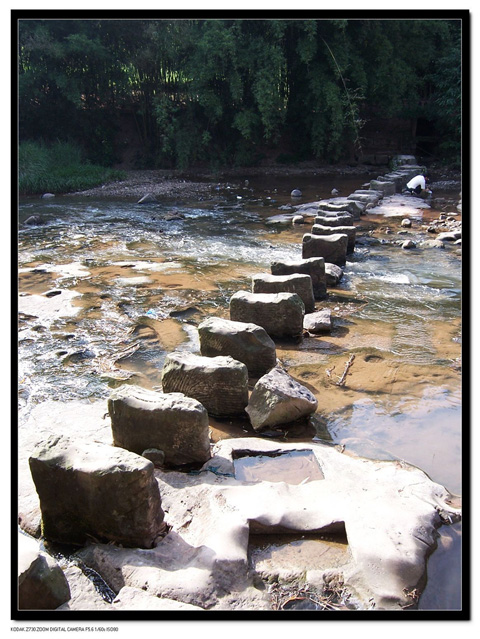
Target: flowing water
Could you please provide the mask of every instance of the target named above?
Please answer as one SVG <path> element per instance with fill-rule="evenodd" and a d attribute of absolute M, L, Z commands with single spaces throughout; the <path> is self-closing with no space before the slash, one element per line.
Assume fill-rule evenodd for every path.
<path fill-rule="evenodd" d="M 250 275 L 269 271 L 270 261 L 301 258 L 301 239 L 309 226 L 269 224 L 269 218 L 280 213 L 279 207 L 290 203 L 291 188 L 302 188 L 302 203 L 328 197 L 333 185 L 345 196 L 362 185 L 359 177 L 332 180 L 322 176 L 285 184 L 285 179 L 250 179 L 250 185 L 219 186 L 208 201 L 188 202 L 171 198 L 143 206 L 127 200 L 68 196 L 47 200 L 28 198 L 20 202 L 18 242 L 19 268 L 19 421 L 23 424 L 31 411 L 45 400 L 105 399 L 120 384 L 133 383 L 154 389 L 161 389 L 161 371 L 166 354 L 174 350 L 199 351 L 196 325 L 210 314 L 228 318 L 228 298 L 239 289 L 250 290 Z M 391 240 L 405 239 L 400 226 L 401 217 L 384 217 L 373 212 L 359 221 L 357 248 L 347 263 L 342 283 L 316 306 L 331 308 L 334 326 L 330 335 L 304 338 L 300 344 L 277 343 L 277 355 L 292 375 L 316 394 L 320 407 L 311 423 L 283 434 L 287 440 L 321 440 L 345 446 L 346 452 L 378 459 L 400 459 L 419 467 L 454 494 L 461 495 L 461 258 L 454 249 L 404 251 Z M 434 574 L 421 598 L 427 608 L 459 608 L 461 550 L 458 527 L 440 533 L 439 549 L 429 561 L 429 574 Z M 245 423 L 211 421 L 213 439 L 253 435 Z M 420 238 L 420 221 L 438 217 L 438 211 L 420 210 L 408 237 Z M 351 354 L 356 355 L 344 387 L 335 384 Z M 41 215 L 46 223 L 40 226 L 23 225 L 30 215 Z"/>

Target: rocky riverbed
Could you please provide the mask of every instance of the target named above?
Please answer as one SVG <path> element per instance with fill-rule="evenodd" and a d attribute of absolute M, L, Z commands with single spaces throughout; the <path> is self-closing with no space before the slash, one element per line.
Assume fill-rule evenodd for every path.
<path fill-rule="evenodd" d="M 64 610 L 210 610 L 273 610 L 309 606 L 313 609 L 400 609 L 416 607 L 422 590 L 427 555 L 436 546 L 437 528 L 460 519 L 459 501 L 442 486 L 430 480 L 424 472 L 400 460 L 383 461 L 361 458 L 352 450 L 319 441 L 307 445 L 247 437 L 227 438 L 218 433 L 212 441 L 212 459 L 197 472 L 187 473 L 156 467 L 155 472 L 169 531 L 153 550 L 123 549 L 118 546 L 99 543 L 89 544 L 70 561 L 59 558 L 70 586 L 71 598 L 60 608 Z M 38 438 L 56 433 L 112 445 L 111 430 L 104 400 L 62 404 L 42 402 L 30 414 L 21 432 L 20 485 L 20 528 L 38 538 L 40 530 L 40 507 L 28 468 L 28 458 Z M 136 174 L 123 183 L 82 194 L 88 197 L 123 196 L 131 198 L 173 196 L 206 198 L 216 191 L 218 181 L 186 182 L 153 172 Z M 293 469 L 297 481 L 246 481 L 236 476 L 236 460 L 242 458 L 277 457 L 286 462 L 289 454 L 310 450 L 321 476 L 303 475 L 304 465 Z M 389 213 L 410 220 L 412 226 L 402 228 L 406 235 L 424 225 L 423 233 L 451 250 L 460 237 L 437 239 L 439 233 L 461 233 L 457 208 L 449 202 L 445 213 L 428 221 L 416 216 L 417 207 L 407 208 L 408 198 L 400 199 L 396 206 L 385 198 L 381 222 L 388 225 Z M 113 598 L 102 598 L 101 589 L 94 588 L 83 566 L 100 574 L 113 593 Z M 318 392 L 325 383 L 317 383 L 308 370 L 308 345 L 303 363 L 294 370 Z M 59 296 L 44 298 L 58 306 L 55 313 L 69 313 L 72 307 L 66 298 L 58 307 Z M 265 535 L 271 540 L 283 535 L 282 541 L 264 548 L 254 541 Z M 366 372 L 374 354 L 355 364 Z M 401 248 L 418 248 L 403 246 L 407 237 L 391 238 Z M 366 390 L 357 380 L 347 392 Z M 288 362 L 289 347 L 280 350 L 282 361 Z M 376 238 L 366 235 L 364 247 Z M 337 301 L 337 316 L 343 315 Z M 299 551 L 295 560 L 292 549 Z"/>

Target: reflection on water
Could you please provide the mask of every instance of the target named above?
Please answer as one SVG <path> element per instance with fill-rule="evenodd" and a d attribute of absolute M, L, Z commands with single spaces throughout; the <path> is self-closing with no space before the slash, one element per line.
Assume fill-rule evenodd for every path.
<path fill-rule="evenodd" d="M 257 482 L 263 480 L 277 482 L 285 482 L 291 484 L 302 484 L 306 482 L 325 479 L 313 451 L 307 451 L 298 450 L 275 455 L 252 455 L 244 456 L 234 460 L 235 477 L 242 481 Z"/>
<path fill-rule="evenodd" d="M 53 200 L 30 199 L 21 203 L 19 215 L 19 391 L 20 425 L 34 405 L 47 400 L 107 399 L 111 389 L 123 383 L 135 383 L 150 388 L 161 388 L 161 369 L 167 352 L 180 349 L 200 352 L 196 327 L 208 315 L 228 316 L 229 298 L 238 290 L 251 288 L 251 274 L 269 270 L 270 261 L 301 258 L 301 239 L 308 226 L 298 228 L 266 225 L 266 218 L 279 212 L 278 207 L 291 201 L 288 195 L 295 185 L 277 184 L 274 189 L 252 179 L 249 187 L 217 194 L 210 202 L 187 204 L 173 200 L 142 206 L 134 202 L 65 197 Z M 360 226 L 372 230 L 379 242 L 359 246 L 348 260 L 341 285 L 316 307 L 331 309 L 334 325 L 331 335 L 305 339 L 297 346 L 278 345 L 278 357 L 319 399 L 317 438 L 344 444 L 349 452 L 374 458 L 402 459 L 425 470 L 430 477 L 455 493 L 461 493 L 461 399 L 458 363 L 461 352 L 461 260 L 453 249 L 404 251 L 392 242 L 392 235 L 382 235 L 382 221 L 374 217 L 361 219 Z M 347 194 L 360 186 L 357 181 L 312 180 L 312 184 L 302 185 L 306 201 L 327 197 L 334 186 Z M 324 372 L 335 367 L 333 375 L 340 375 L 351 352 L 357 355 L 344 388 L 336 387 Z M 42 216 L 46 223 L 40 227 L 22 225 L 33 214 Z M 309 442 L 316 434 L 307 429 L 296 437 Z M 222 423 L 221 438 L 237 434 Z M 388 218 L 388 227 L 399 230 L 400 219 Z M 418 241 L 420 231 L 411 230 L 411 238 Z M 284 436 L 295 438 L 295 430 Z"/>

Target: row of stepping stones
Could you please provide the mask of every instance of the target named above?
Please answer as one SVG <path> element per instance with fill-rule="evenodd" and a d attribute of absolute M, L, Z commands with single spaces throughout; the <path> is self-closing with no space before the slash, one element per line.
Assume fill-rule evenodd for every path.
<path fill-rule="evenodd" d="M 342 275 L 347 255 L 354 252 L 356 232 L 355 222 L 370 208 L 377 205 L 384 196 L 386 190 L 373 188 L 378 181 L 371 180 L 370 189 L 359 189 L 344 199 L 338 197 L 318 202 L 311 233 L 305 234 L 302 241 L 302 259 L 294 261 L 279 261 L 271 263 L 271 272 L 252 275 L 252 291 L 239 290 L 230 298 L 228 319 L 209 317 L 198 326 L 200 355 L 189 352 L 175 352 L 167 355 L 162 372 L 162 394 L 131 386 L 123 387 L 112 394 L 108 402 L 115 445 L 149 456 L 155 463 L 175 466 L 207 460 L 209 455 L 208 415 L 218 418 L 244 417 L 249 419 L 254 430 L 259 431 L 308 417 L 317 409 L 316 397 L 278 365 L 274 339 L 301 339 L 305 331 L 315 334 L 331 330 L 331 319 L 329 310 L 315 311 L 315 302 L 327 297 L 327 284 L 336 285 Z M 404 183 L 420 168 L 413 164 L 397 170 Z M 255 381 L 251 394 L 248 386 Z"/>
<path fill-rule="evenodd" d="M 114 391 L 108 400 L 114 446 L 55 435 L 40 443 L 29 459 L 31 473 L 40 501 L 43 537 L 52 541 L 81 544 L 91 537 L 135 547 L 151 548 L 165 531 L 164 515 L 153 471 L 155 464 L 168 467 L 180 467 L 194 463 L 205 463 L 210 459 L 209 414 L 219 417 L 248 416 L 255 431 L 292 422 L 312 414 L 318 408 L 315 396 L 278 365 L 274 337 L 302 338 L 306 317 L 313 316 L 314 301 L 325 299 L 328 279 L 327 266 L 340 270 L 348 250 L 352 250 L 352 232 L 344 232 L 380 194 L 373 187 L 369 193 L 357 192 L 348 197 L 319 203 L 315 225 L 337 230 L 333 234 L 312 232 L 311 238 L 322 238 L 326 248 L 342 237 L 340 257 L 331 262 L 332 254 L 310 255 L 312 240 L 303 241 L 302 259 L 297 262 L 276 262 L 271 265 L 271 274 L 252 277 L 252 292 L 238 291 L 230 299 L 230 320 L 211 316 L 198 326 L 201 354 L 175 352 L 167 355 L 162 373 L 162 393 L 126 384 Z M 255 384 L 249 394 L 249 382 Z"/>

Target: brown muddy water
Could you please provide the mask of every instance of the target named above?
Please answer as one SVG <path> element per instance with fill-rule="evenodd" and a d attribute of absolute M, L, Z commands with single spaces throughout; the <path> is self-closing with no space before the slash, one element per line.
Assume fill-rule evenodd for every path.
<path fill-rule="evenodd" d="M 135 198 L 115 199 L 67 196 L 46 200 L 31 197 L 20 202 L 18 242 L 19 336 L 19 426 L 36 406 L 46 400 L 106 399 L 113 388 L 126 382 L 161 390 L 161 371 L 166 354 L 174 350 L 200 351 L 196 326 L 210 314 L 229 318 L 228 301 L 237 290 L 251 290 L 251 275 L 268 271 L 273 260 L 301 258 L 301 238 L 310 227 L 271 224 L 269 218 L 282 212 L 278 207 L 329 198 L 333 186 L 346 196 L 371 177 L 318 177 L 304 178 L 249 178 L 248 187 L 243 182 L 212 186 L 212 197 L 197 202 L 165 197 L 149 205 L 138 205 Z M 329 289 L 328 298 L 315 306 L 332 310 L 333 330 L 328 336 L 306 337 L 299 343 L 277 342 L 277 356 L 288 372 L 318 397 L 318 411 L 308 423 L 262 435 L 286 441 L 322 441 L 345 447 L 345 453 L 377 459 L 400 459 L 423 469 L 431 478 L 459 496 L 462 490 L 461 383 L 461 257 L 456 249 L 403 251 L 395 241 L 408 237 L 415 240 L 430 239 L 422 225 L 440 213 L 429 209 L 422 210 L 407 233 L 400 226 L 402 215 L 384 218 L 373 211 L 357 223 L 357 247 L 347 262 L 344 278 L 337 289 Z M 420 602 L 420 609 L 457 609 L 461 607 L 461 536 L 459 524 L 439 529 L 438 547 L 428 562 L 428 583 Z M 248 422 L 211 420 L 212 440 L 254 435 Z M 352 353 L 355 357 L 344 387 L 335 384 Z M 312 540 L 303 541 L 296 546 L 281 544 L 287 559 Z M 26 218 L 39 214 L 46 224 L 26 227 Z M 303 190 L 301 201 L 289 198 L 293 187 Z M 331 551 L 334 561 L 341 560 L 343 545 Z M 443 195 L 456 199 L 458 192 Z"/>

